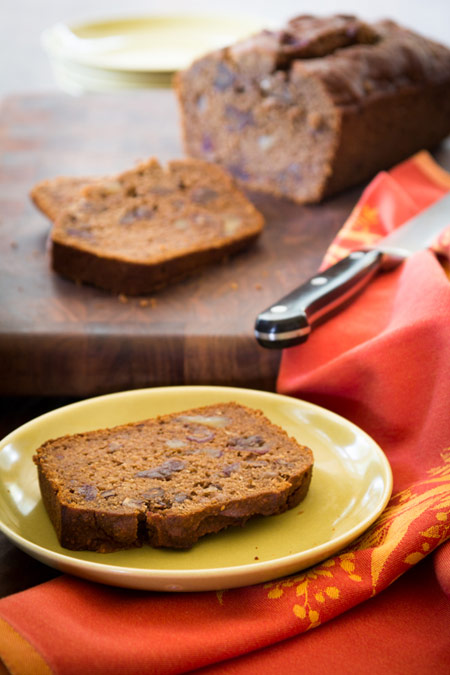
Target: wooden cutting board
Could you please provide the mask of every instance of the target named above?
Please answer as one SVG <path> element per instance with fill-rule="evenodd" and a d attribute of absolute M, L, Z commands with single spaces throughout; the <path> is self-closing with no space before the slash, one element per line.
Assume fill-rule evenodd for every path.
<path fill-rule="evenodd" d="M 103 175 L 121 171 L 152 155 L 163 161 L 182 155 L 176 104 L 172 90 L 155 90 L 128 94 L 89 96 L 74 99 L 63 94 L 27 95 L 5 99 L 0 114 L 1 157 L 0 162 L 0 395 L 28 395 L 85 396 L 147 386 L 189 384 L 232 385 L 274 390 L 280 354 L 260 347 L 253 336 L 255 315 L 314 273 L 328 245 L 348 215 L 361 192 L 358 188 L 318 206 L 301 207 L 286 201 L 251 195 L 268 222 L 262 238 L 252 249 L 194 279 L 178 284 L 147 298 L 121 298 L 87 286 L 79 286 L 58 277 L 50 269 L 46 244 L 50 224 L 29 201 L 29 190 L 38 180 L 59 175 Z"/>

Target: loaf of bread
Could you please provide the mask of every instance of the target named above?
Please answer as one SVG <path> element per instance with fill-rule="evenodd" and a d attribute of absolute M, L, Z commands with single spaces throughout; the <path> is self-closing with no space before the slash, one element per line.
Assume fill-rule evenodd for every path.
<path fill-rule="evenodd" d="M 202 160 L 188 159 L 171 161 L 165 168 L 154 158 L 131 170 L 108 179 L 58 178 L 41 182 L 30 192 L 34 202 L 54 223 L 51 235 L 51 260 L 53 269 L 61 275 L 77 282 L 86 282 L 107 290 L 128 295 L 144 295 L 199 271 L 203 267 L 221 261 L 251 244 L 261 233 L 264 222 L 262 216 L 237 186 L 233 178 L 223 169 Z"/>
<path fill-rule="evenodd" d="M 431 149 L 450 133 L 450 50 L 390 21 L 382 21 L 369 26 L 352 16 L 314 17 L 307 15 L 295 18 L 279 31 L 264 31 L 248 39 L 200 58 L 176 77 L 184 144 L 188 155 L 213 161 L 225 167 L 247 188 L 289 198 L 299 203 L 314 202 L 368 179 L 380 170 L 386 169 L 421 149 Z"/>
<path fill-rule="evenodd" d="M 243 525 L 252 516 L 278 514 L 296 505 L 306 496 L 311 479 L 313 456 L 311 450 L 299 444 L 282 429 L 268 420 L 261 412 L 230 401 L 175 413 L 112 428 L 66 436 L 46 442 L 37 450 L 34 460 L 37 465 L 42 498 L 61 545 L 69 549 L 106 552 L 148 544 L 155 547 L 189 548 L 203 535 L 217 532 L 231 525 Z"/>

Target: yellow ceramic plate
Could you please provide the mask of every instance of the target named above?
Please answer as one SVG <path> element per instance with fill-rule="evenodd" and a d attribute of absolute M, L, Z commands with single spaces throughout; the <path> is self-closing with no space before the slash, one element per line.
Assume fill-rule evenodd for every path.
<path fill-rule="evenodd" d="M 160 591 L 216 590 L 258 583 L 296 572 L 323 560 L 347 545 L 371 525 L 384 508 L 391 494 L 392 478 L 389 463 L 378 445 L 361 429 L 344 419 L 324 409 L 297 399 L 271 393 L 226 387 L 186 386 L 137 390 L 94 398 L 52 411 L 24 425 L 5 438 L 0 445 L 0 528 L 17 546 L 42 562 L 65 572 L 110 585 Z M 226 400 L 234 400 L 248 406 L 261 409 L 270 419 L 313 450 L 316 459 L 309 494 L 299 506 L 282 515 L 256 518 L 242 528 L 232 528 L 221 533 L 205 537 L 189 551 L 156 550 L 149 547 L 107 554 L 69 551 L 60 547 L 41 501 L 32 454 L 41 443 L 52 437 L 139 420 L 156 415 Z"/>
<path fill-rule="evenodd" d="M 42 38 L 43 46 L 52 58 L 62 59 L 87 66 L 122 72 L 173 72 L 187 66 L 194 59 L 204 53 L 231 44 L 237 40 L 259 31 L 263 26 L 261 19 L 243 15 L 233 16 L 194 15 L 140 16 L 107 19 L 77 23 L 59 23 L 44 31 Z"/>

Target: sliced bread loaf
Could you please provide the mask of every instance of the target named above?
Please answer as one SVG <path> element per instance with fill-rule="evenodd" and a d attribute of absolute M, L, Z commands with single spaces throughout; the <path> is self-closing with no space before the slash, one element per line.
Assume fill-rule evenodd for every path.
<path fill-rule="evenodd" d="M 106 552 L 138 546 L 146 542 L 155 547 L 188 548 L 204 535 L 217 532 L 231 525 L 243 525 L 251 516 L 278 514 L 296 505 L 306 496 L 311 479 L 313 459 L 312 451 L 301 445 L 259 411 L 231 402 L 227 402 L 189 410 L 112 428 L 72 435 L 48 441 L 37 450 L 34 460 L 38 468 L 39 481 L 44 503 L 62 546 L 70 549 Z"/>
<path fill-rule="evenodd" d="M 107 290 L 128 295 L 143 295 L 195 273 L 203 267 L 221 261 L 251 244 L 263 230 L 263 218 L 224 169 L 201 160 L 174 160 L 165 168 L 154 158 L 133 169 L 107 180 L 59 178 L 41 183 L 32 190 L 32 198 L 41 210 L 54 221 L 51 237 L 51 258 L 53 269 L 61 275 L 78 282 L 86 282 Z"/>

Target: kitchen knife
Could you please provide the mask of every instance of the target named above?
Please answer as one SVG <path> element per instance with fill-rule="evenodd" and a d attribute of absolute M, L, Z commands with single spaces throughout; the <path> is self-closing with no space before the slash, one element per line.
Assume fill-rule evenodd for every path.
<path fill-rule="evenodd" d="M 255 324 L 255 337 L 261 345 L 268 348 L 283 348 L 293 346 L 306 341 L 314 325 L 324 320 L 356 295 L 372 278 L 378 271 L 392 269 L 402 262 L 410 255 L 429 246 L 440 231 L 450 224 L 450 191 L 442 198 L 379 241 L 372 247 L 355 251 L 331 267 L 315 275 L 306 282 L 258 315 Z"/>

